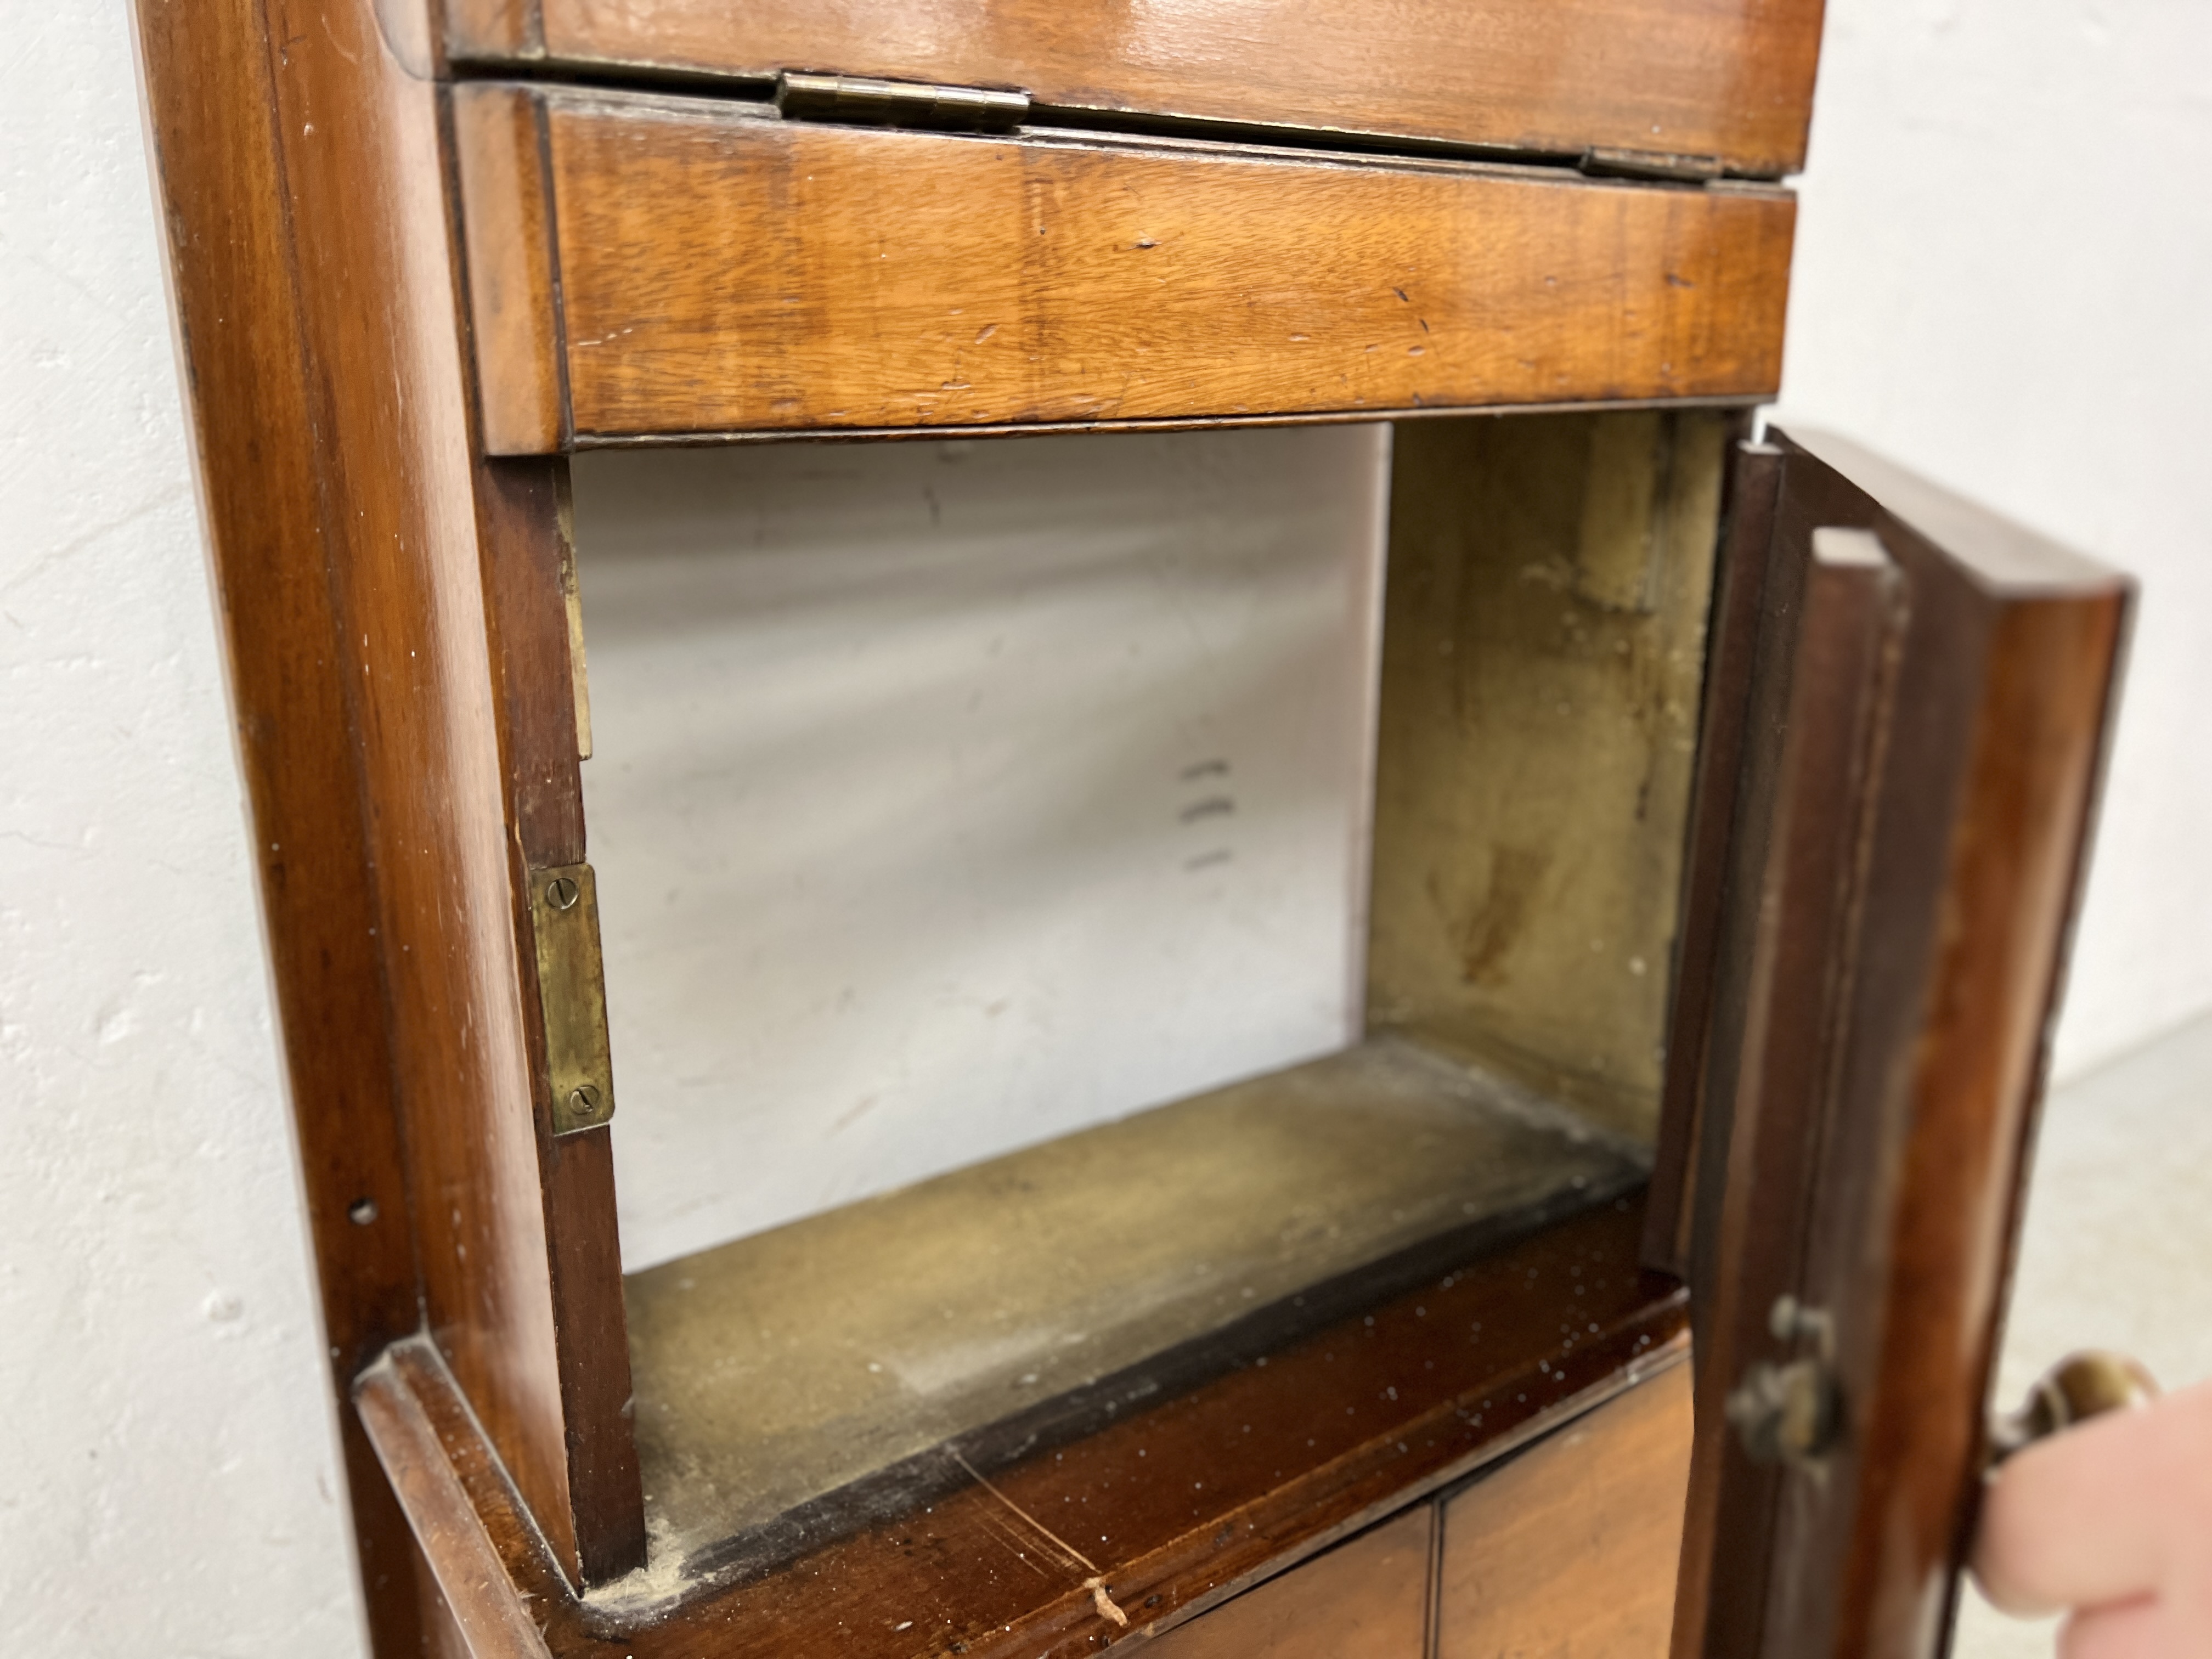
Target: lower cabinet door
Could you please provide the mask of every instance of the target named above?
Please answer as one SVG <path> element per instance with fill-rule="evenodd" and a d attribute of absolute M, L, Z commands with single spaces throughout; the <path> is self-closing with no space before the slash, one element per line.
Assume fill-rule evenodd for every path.
<path fill-rule="evenodd" d="M 1737 520 L 1770 526 L 1763 566 L 1732 848 L 1719 881 L 1714 1011 L 1695 1096 L 1669 1099 L 1662 1140 L 1693 1121 L 1697 1174 L 1688 1232 L 1698 1422 L 1675 1634 L 1676 1659 L 1932 1659 L 1945 1650 L 1986 1448 L 1984 1410 L 2035 1119 L 2131 593 L 2127 580 L 1838 439 L 1779 434 L 1743 453 L 1734 495 Z"/>
<path fill-rule="evenodd" d="M 1601 1654 L 1611 1659 L 1662 1659 L 1670 1628 L 1692 1439 L 1691 1366 L 1680 1363 L 1650 1377 L 1456 1492 L 1406 1511 L 1160 1638 L 1148 1650 L 1167 1659 L 1489 1659 L 1499 1655 Z"/>
<path fill-rule="evenodd" d="M 1435 1659 L 1497 1659 L 1497 1656 L 1602 1655 L 1610 1659 L 1662 1659 L 1668 1649 L 1692 1443 L 1691 1366 L 1674 1365 L 1553 1436 L 1442 1504 Z"/>
<path fill-rule="evenodd" d="M 1434 1504 L 1423 1504 L 1376 1527 L 1157 1639 L 1147 1650 L 1164 1659 L 1424 1659 L 1430 1610 L 1437 1515 Z"/>

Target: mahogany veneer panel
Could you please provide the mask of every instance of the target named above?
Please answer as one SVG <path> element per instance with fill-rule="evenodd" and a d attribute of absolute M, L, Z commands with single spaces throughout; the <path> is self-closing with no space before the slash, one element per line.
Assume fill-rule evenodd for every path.
<path fill-rule="evenodd" d="M 1425 1659 L 1436 1515 L 1435 1505 L 1425 1503 L 1161 1638 L 1147 1650 L 1158 1659 Z"/>
<path fill-rule="evenodd" d="M 1821 27 L 1821 0 L 1280 0 L 1262 9 L 1227 0 L 1163 0 L 1140 8 L 1103 0 L 807 0 L 734 7 L 720 0 L 471 0 L 447 8 L 448 49 L 457 59 L 554 61 L 765 78 L 787 68 L 1024 89 L 1042 104 L 1074 109 L 1272 125 L 1574 154 L 1595 147 L 1709 156 L 1745 174 L 1774 177 L 1802 165 Z"/>
<path fill-rule="evenodd" d="M 714 434 L 1260 419 L 1634 400 L 1753 401 L 1777 387 L 1795 213 L 1786 191 L 1596 181 L 1553 170 L 1355 158 L 1036 134 L 1006 138 L 784 123 L 735 103 L 477 87 L 465 96 L 542 101 L 548 166 L 537 181 L 514 164 L 513 121 L 475 118 L 492 153 L 461 167 L 487 441 L 523 449 Z M 557 285 L 524 240 L 542 211 L 511 198 L 534 186 L 549 191 Z M 546 431 L 542 388 L 566 377 L 563 430 Z M 536 327 L 517 331 L 510 307 L 526 296 L 540 307 Z"/>
<path fill-rule="evenodd" d="M 2102 762 L 2131 593 L 2126 580 L 1834 438 L 1774 433 L 1772 538 L 1739 807 L 1740 847 L 1722 912 L 1690 1267 L 1698 1294 L 1698 1425 L 1679 1596 L 1677 1652 L 1728 1656 L 1933 1656 L 1948 1628 L 1981 1479 L 1984 1413 L 2051 1024 Z M 1814 1466 L 1752 1462 L 1722 1411 L 1729 1390 L 1753 1364 L 1831 1363 L 1844 1408 L 1844 1429 Z M 1785 1293 L 1820 1319 L 1778 1333 L 1770 1312 Z"/>
<path fill-rule="evenodd" d="M 335 1385 L 418 1323 L 430 1332 L 565 1567 L 588 1580 L 626 1571 L 643 1551 L 642 1516 L 626 1418 L 622 1307 L 605 1135 L 553 1141 L 533 1014 L 525 871 L 580 844 L 565 624 L 558 589 L 541 579 L 559 565 L 558 479 L 553 465 L 484 463 L 476 453 L 434 64 L 404 9 L 333 0 L 307 19 L 269 0 L 210 0 L 198 6 L 136 8 L 216 586 L 219 590 Z M 384 1651 L 401 1651 L 421 1633 L 404 1530 L 364 1443 L 352 1442 L 348 1463 L 373 1625 Z"/>
<path fill-rule="evenodd" d="M 1437 1607 L 1437 1659 L 1488 1659 L 1501 1654 L 1604 1654 L 1610 1659 L 1661 1659 L 1668 1650 L 1692 1438 L 1692 1367 L 1682 1363 L 1582 1419 L 1443 1504 Z"/>

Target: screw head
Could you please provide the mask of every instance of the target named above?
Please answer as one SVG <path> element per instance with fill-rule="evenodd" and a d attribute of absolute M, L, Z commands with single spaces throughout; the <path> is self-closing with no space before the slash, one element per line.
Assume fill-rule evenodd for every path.
<path fill-rule="evenodd" d="M 356 1225 L 368 1225 L 377 1219 L 379 1213 L 378 1206 L 374 1200 L 364 1198 L 349 1206 L 348 1212 L 349 1218 Z"/>
<path fill-rule="evenodd" d="M 579 899 L 579 884 L 572 878 L 566 877 L 556 877 L 546 885 L 545 895 L 547 901 L 554 909 L 564 911 L 574 907 Z"/>
<path fill-rule="evenodd" d="M 596 1110 L 600 1102 L 600 1091 L 595 1085 L 585 1084 L 572 1091 L 569 1099 L 569 1105 L 579 1113 L 587 1113 Z"/>

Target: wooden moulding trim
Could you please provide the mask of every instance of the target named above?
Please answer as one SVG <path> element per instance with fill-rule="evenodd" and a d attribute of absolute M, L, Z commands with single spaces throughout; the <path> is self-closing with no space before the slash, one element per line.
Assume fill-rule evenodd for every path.
<path fill-rule="evenodd" d="M 543 100 L 527 88 L 465 82 L 451 89 L 453 127 L 483 443 L 488 455 L 548 454 L 562 447 L 566 394 L 546 178 Z"/>
<path fill-rule="evenodd" d="M 839 428 L 825 430 L 720 430 L 612 437 L 579 434 L 572 443 L 575 452 L 651 448 L 715 447 L 800 441 L 825 443 L 959 439 L 1349 424 L 1420 420 L 1706 409 L 1752 409 L 1767 399 L 1767 394 L 1729 394 L 1701 397 L 1604 399 L 1465 407 L 1412 407 L 1303 413 L 1214 415 L 1154 419 L 1112 419 L 1071 422 Z"/>
<path fill-rule="evenodd" d="M 538 0 L 441 0 L 446 53 L 449 59 L 460 62 L 500 60 L 529 63 L 544 58 L 542 6 Z"/>
<path fill-rule="evenodd" d="M 832 1542 L 769 1576 L 607 1592 L 581 1601 L 556 1566 L 433 1346 L 416 1340 L 398 1344 L 360 1380 L 357 1408 L 477 1659 L 543 1654 L 601 1659 L 904 1659 L 955 1653 L 977 1659 L 1064 1659 L 1170 1628 L 1486 1465 L 1685 1357 L 1686 1299 L 1675 1282 L 1636 1270 L 1642 1206 L 1624 1200 L 1552 1228 L 1422 1289 L 1125 1419 L 1084 1441 L 1016 1461 L 924 1509 Z M 1100 1590 L 1129 1622 L 1111 1624 Z"/>
<path fill-rule="evenodd" d="M 358 1379 L 352 1395 L 359 1419 L 399 1500 L 472 1659 L 550 1659 L 543 1637 L 471 1500 L 470 1493 L 424 1404 L 426 1391 L 450 1413 L 460 1407 L 459 1391 L 432 1342 L 416 1336 L 392 1346 Z M 478 1432 L 474 1453 L 489 1457 Z"/>
<path fill-rule="evenodd" d="M 1726 887 L 1732 857 L 1755 660 L 1781 471 L 1781 452 L 1771 446 L 1741 442 L 1732 447 L 1723 514 L 1723 550 L 1711 615 L 1698 755 L 1688 833 L 1664 1069 L 1661 1125 L 1655 1156 L 1644 1255 L 1648 1265 L 1689 1279 L 1691 1185 L 1700 1127 Z"/>
<path fill-rule="evenodd" d="M 1392 417 L 1401 412 L 1760 399 L 1777 387 L 1796 206 L 1786 191 L 1598 181 L 1550 170 L 1039 134 L 1006 138 L 771 121 L 726 101 L 474 83 L 484 134 L 462 167 L 463 219 L 477 283 L 477 345 L 489 450 L 510 454 L 640 441 L 710 441 L 741 434 L 830 435 Z M 517 99 L 543 105 L 546 173 L 528 173 Z"/>

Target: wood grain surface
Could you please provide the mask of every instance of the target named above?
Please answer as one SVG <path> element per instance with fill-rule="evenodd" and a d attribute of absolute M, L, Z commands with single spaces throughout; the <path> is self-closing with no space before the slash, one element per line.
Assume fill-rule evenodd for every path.
<path fill-rule="evenodd" d="M 1711 1386 L 1706 1402 L 1709 1418 L 1752 1355 L 1768 1349 L 1770 1310 L 1777 1297 L 1799 1290 L 1799 1226 L 1822 1150 L 1820 1101 L 1852 1037 L 1842 999 L 1830 993 L 1848 984 L 1864 941 L 1863 888 L 1874 823 L 1875 784 L 1896 710 L 1896 669 L 1908 598 L 1899 572 L 1876 544 L 1864 561 L 1823 559 L 1819 538 L 1790 580 L 1772 583 L 1772 597 L 1794 596 L 1795 628 L 1776 664 L 1789 677 L 1778 751 L 1775 754 L 1771 839 L 1759 885 L 1748 994 L 1730 1078 L 1734 1108 L 1726 1119 L 1731 1141 L 1714 1254 L 1724 1268 L 1698 1271 L 1708 1291 L 1698 1318 Z M 1753 1650 L 1774 1564 L 1765 1551 L 1719 1550 L 1717 1534 L 1698 1540 L 1717 1557 L 1701 1567 L 1723 1589 L 1704 1629 L 1708 1651 Z M 1783 1476 L 1776 1468 L 1735 1458 L 1719 1494 L 1723 1506 L 1775 1499 Z M 1825 538 L 1854 533 L 1830 527 Z"/>
<path fill-rule="evenodd" d="M 1422 1504 L 1159 1638 L 1146 1650 L 1161 1659 L 1426 1659 L 1437 1511 L 1434 1504 Z"/>
<path fill-rule="evenodd" d="M 1435 1653 L 1437 1659 L 1493 1659 L 1501 1655 L 1602 1655 L 1607 1659 L 1663 1659 L 1668 1643 L 1692 1438 L 1692 1368 L 1682 1363 L 1561 1430 L 1443 1504 Z"/>
<path fill-rule="evenodd" d="M 1573 155 L 1606 147 L 1710 157 L 1743 174 L 1777 177 L 1802 165 L 1820 33 L 1821 0 L 1290 0 L 1259 8 L 1244 0 L 1170 0 L 1139 8 L 1099 0 L 807 0 L 732 8 L 719 0 L 548 0 L 526 12 L 513 0 L 471 0 L 447 9 L 448 49 L 456 58 L 482 63 L 541 60 L 627 72 L 676 70 L 761 79 L 788 69 L 1027 90 L 1040 103 L 1071 111 L 1277 125 Z"/>
<path fill-rule="evenodd" d="M 1036 136 L 1012 138 L 830 127 L 765 118 L 725 102 L 554 91 L 546 99 L 560 293 L 524 339 L 501 327 L 479 331 L 486 398 L 520 387 L 514 410 L 487 413 L 487 434 L 542 433 L 536 355 L 548 339 L 564 343 L 572 445 L 702 435 L 1281 418 L 1627 400 L 1754 401 L 1777 386 L 1795 210 L 1786 191 L 1595 181 L 1562 172 Z M 529 220 L 485 167 L 465 202 L 471 252 L 490 269 L 527 265 L 524 254 L 491 252 Z"/>
<path fill-rule="evenodd" d="M 957 1652 L 986 1659 L 1065 1659 L 1173 1626 L 1525 1443 L 1680 1357 L 1685 1310 L 1674 1282 L 1637 1268 L 1641 1206 L 1624 1200 L 1553 1229 L 1208 1382 L 1128 1414 L 1082 1441 L 1026 1455 L 869 1531 L 833 1540 L 763 1577 L 685 1579 L 662 1569 L 580 1601 L 565 1584 L 434 1352 L 418 1345 L 393 1353 L 507 1575 L 503 1585 L 483 1583 L 477 1548 L 445 1540 L 440 1515 L 410 1511 L 446 1595 L 456 1603 L 485 1595 L 525 1599 L 553 1654 L 695 1659 L 830 1655 L 852 1659 L 908 1659 Z M 396 1464 L 420 1458 L 422 1441 L 373 1425 L 380 1455 Z M 425 1491 L 424 1476 L 394 1470 L 403 1488 Z M 1100 1589 L 1130 1623 L 1121 1626 L 1099 1602 Z M 494 1607 L 469 1614 L 486 1626 L 501 1616 Z"/>
<path fill-rule="evenodd" d="M 390 1018 L 383 998 L 368 802 L 354 744 L 349 623 L 330 579 L 323 494 L 328 459 L 312 441 L 322 392 L 305 348 L 309 322 L 296 288 L 280 149 L 270 141 L 276 85 L 264 14 L 251 0 L 222 0 L 186 9 L 150 2 L 133 8 L 169 272 L 241 772 L 254 828 L 252 848 L 335 1396 L 386 1345 L 416 1327 L 421 1306 Z M 352 1413 L 340 1412 L 347 1492 L 371 1636 L 380 1654 L 413 1654 L 422 1642 L 415 1557 L 404 1516 Z"/>
<path fill-rule="evenodd" d="M 1753 688 L 1743 800 L 1759 854 L 1740 861 L 1727 900 L 1692 1279 L 1714 1287 L 1699 1322 L 1698 1433 L 1678 1613 L 1677 1653 L 1929 1659 L 1945 1639 L 1978 1480 L 1984 1411 L 2062 964 L 2099 778 L 2130 592 L 2126 580 L 1837 440 L 1777 438 L 1782 454 L 1766 631 Z M 1783 1291 L 1827 1316 L 1844 1416 L 1840 1440 L 1812 1467 L 1752 1463 L 1723 1423 L 1720 1404 L 1749 1364 L 1819 1356 L 1818 1334 L 1775 1334 L 1766 1316 Z M 1891 562 L 1890 596 L 1876 604 L 1865 559 L 1855 575 L 1815 553 L 1842 531 Z"/>
<path fill-rule="evenodd" d="M 1661 1659 L 1668 1638 L 1692 1438 L 1691 1366 L 1677 1363 L 1578 1418 L 1456 1492 L 1413 1509 L 1168 1633 L 1150 1649 L 1166 1659 L 1490 1659 L 1500 1655 L 1600 1653 L 1610 1659 Z"/>
<path fill-rule="evenodd" d="M 477 206 L 463 221 L 470 316 L 480 390 L 480 422 L 485 450 L 496 455 L 549 453 L 558 448 L 565 404 L 561 343 L 557 328 L 545 325 L 556 312 L 549 182 L 545 176 L 542 103 L 516 87 L 463 83 L 450 91 L 455 167 L 461 198 Z"/>
<path fill-rule="evenodd" d="M 277 988 L 337 1386 L 393 1336 L 425 1322 L 566 1570 L 589 1578 L 626 1569 L 642 1540 L 637 1513 L 617 1504 L 628 1429 L 619 1395 L 562 1370 L 563 1343 L 622 1341 L 605 1155 L 552 1147 L 527 1024 L 525 878 L 541 756 L 567 745 L 569 769 L 550 786 L 574 795 L 574 729 L 560 593 L 516 608 L 507 580 L 559 560 L 556 481 L 548 465 L 503 472 L 478 460 L 441 110 L 424 33 L 365 0 L 303 8 L 288 0 L 213 0 L 198 8 L 142 7 L 140 26 L 216 570 L 244 732 Z M 356 1460 L 353 1486 L 377 1641 L 392 1653 L 420 1646 L 422 1606 L 370 1460 Z M 549 697 L 514 695 L 545 651 L 560 665 Z"/>
<path fill-rule="evenodd" d="M 552 1095 L 529 906 L 514 908 L 515 965 L 538 1139 L 537 1151 L 570 1511 L 575 1521 L 579 1566 L 586 1582 L 628 1571 L 644 1557 L 644 1508 L 629 1408 L 631 1386 L 610 1129 L 556 1137 L 550 1133 Z M 570 605 L 574 578 L 565 459 L 543 458 L 480 463 L 475 481 L 489 640 L 494 661 L 509 824 L 509 875 L 515 891 L 525 891 L 533 871 L 582 861 L 587 852 L 581 788 L 577 633 Z"/>
<path fill-rule="evenodd" d="M 544 1659 L 548 1650 L 523 1598 L 515 1592 L 489 1535 L 479 1523 L 455 1464 L 447 1458 L 422 1399 L 435 1386 L 451 1387 L 449 1373 L 425 1339 L 413 1338 L 394 1346 L 356 1380 L 352 1395 L 359 1419 L 377 1445 L 398 1495 L 429 1558 L 440 1561 L 457 1592 L 443 1601 L 465 1651 L 477 1656 L 511 1655 Z M 428 1386 L 415 1380 L 425 1376 L 436 1380 Z"/>

